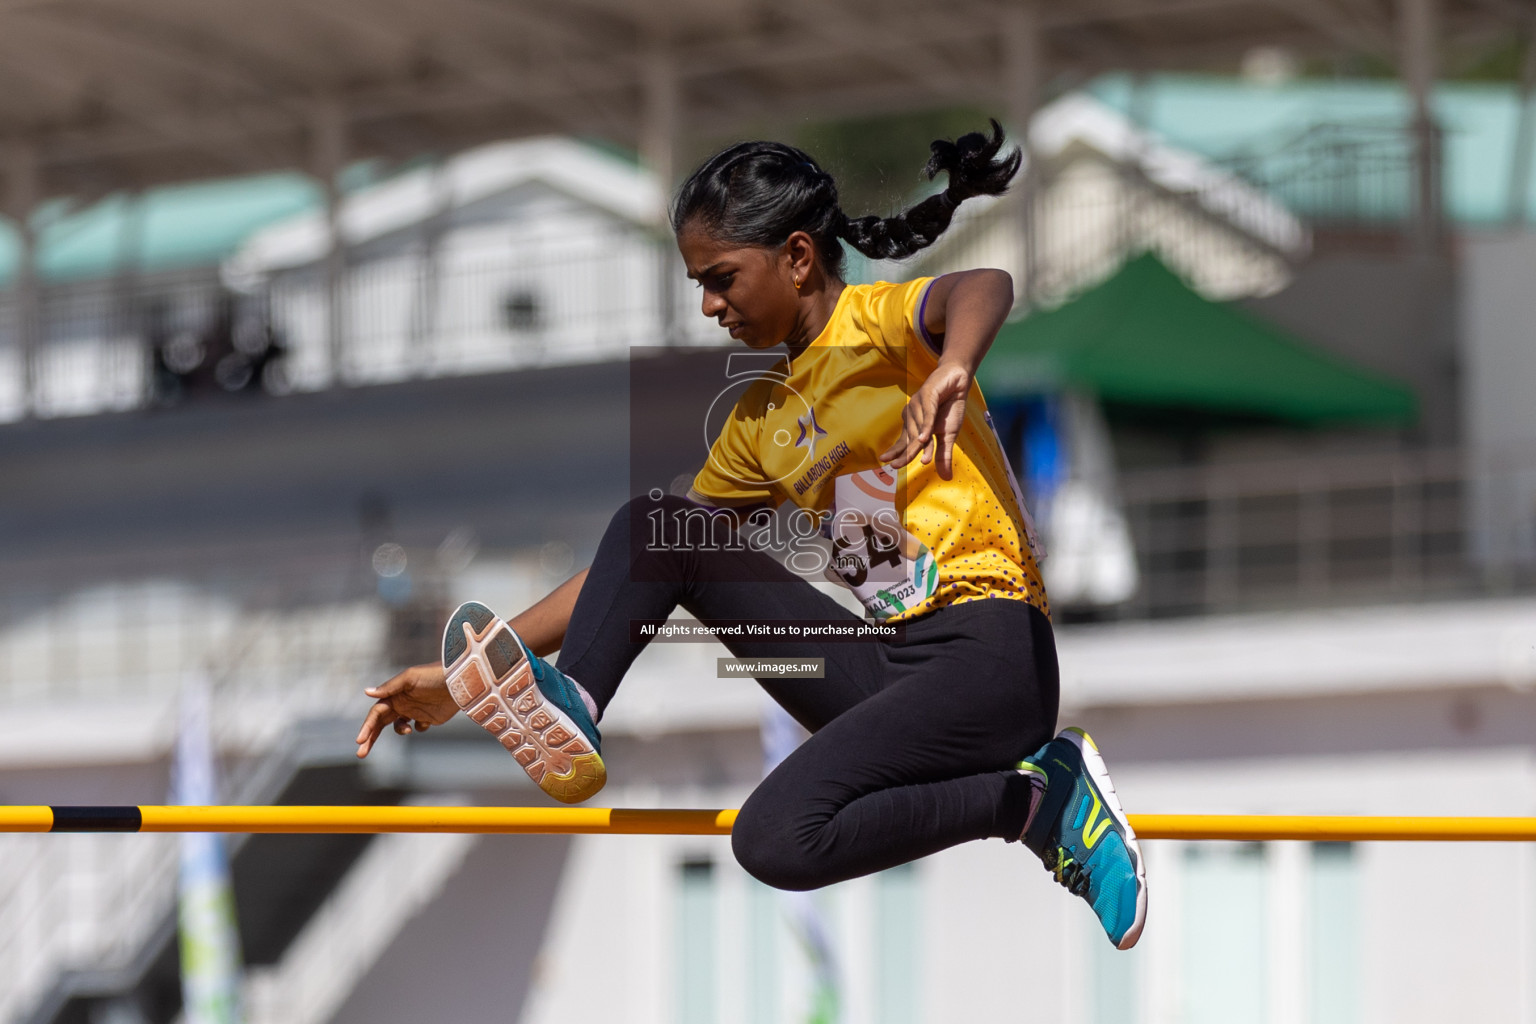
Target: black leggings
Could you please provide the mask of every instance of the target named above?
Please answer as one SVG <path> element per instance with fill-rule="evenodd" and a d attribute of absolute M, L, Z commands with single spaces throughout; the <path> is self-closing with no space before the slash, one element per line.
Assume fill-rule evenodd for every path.
<path fill-rule="evenodd" d="M 1053 736 L 1058 704 L 1058 673 L 1051 627 L 1044 614 L 1018 600 L 995 599 L 953 605 L 907 623 L 903 639 L 845 642 L 730 639 L 725 644 L 735 656 L 825 658 L 825 679 L 758 679 L 759 683 L 813 735 L 762 781 L 741 809 L 731 837 L 736 859 L 756 878 L 779 889 L 812 889 L 910 861 L 965 841 L 990 837 L 1017 839 L 1028 815 L 1029 787 L 1011 767 Z M 662 621 L 678 606 L 702 620 L 818 620 L 856 625 L 864 621 L 761 552 L 693 549 L 679 542 L 677 511 L 696 507 L 679 498 L 631 500 L 615 515 L 599 547 L 569 623 L 558 667 L 584 686 L 602 711 L 645 644 L 632 635 L 631 622 Z M 667 549 L 648 541 L 658 519 L 666 524 Z"/>

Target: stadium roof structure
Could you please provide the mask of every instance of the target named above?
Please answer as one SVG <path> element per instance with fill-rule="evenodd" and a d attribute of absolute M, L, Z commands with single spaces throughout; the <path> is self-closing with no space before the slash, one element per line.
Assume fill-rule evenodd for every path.
<path fill-rule="evenodd" d="M 1032 129 L 1038 153 L 1047 158 L 1060 140 L 1062 124 L 1052 110 L 1083 109 L 1082 97 L 1092 97 L 1114 112 L 1128 112 L 1139 105 L 1146 127 L 1125 131 L 1126 120 L 1074 116 L 1067 127 L 1113 156 L 1142 159 L 1147 175 L 1175 190 L 1191 184 L 1182 165 L 1158 159 L 1171 145 L 1186 161 L 1198 157 L 1227 162 L 1246 145 L 1265 146 L 1327 124 L 1403 120 L 1410 102 L 1400 83 L 1376 80 L 1301 80 L 1264 86 L 1224 76 L 1150 75 L 1140 85 L 1151 101 L 1138 100 L 1128 75 L 1107 75 L 1043 108 Z M 317 183 L 299 171 L 288 171 L 160 186 L 129 197 L 119 192 L 87 206 L 46 206 L 38 218 L 38 269 L 43 280 L 59 281 L 112 275 L 129 258 L 140 272 L 212 265 L 238 251 L 255 232 L 296 215 L 322 211 L 325 197 Z M 1520 97 L 1516 84 L 1443 82 L 1434 89 L 1434 106 L 1445 134 L 1445 214 L 1460 226 L 1507 223 Z M 18 245 L 10 225 L 0 221 L 0 288 L 12 280 Z M 1530 168 L 1523 179 L 1524 217 L 1536 210 L 1536 168 Z M 124 219 L 137 218 L 140 241 L 131 253 L 123 252 Z M 1315 211 L 1289 196 L 1290 208 L 1305 218 Z M 419 181 L 428 166 L 391 172 Z M 1294 235 L 1294 215 L 1279 223 L 1286 238 Z"/>
<path fill-rule="evenodd" d="M 1302 54 L 1365 53 L 1396 61 L 1419 93 L 1433 80 L 1439 46 L 1506 33 L 1530 20 L 1528 5 L 1511 0 L 1058 0 L 956 0 L 939 6 L 922 0 L 565 0 L 557 4 L 525 0 L 267 0 L 6 0 L 0 7 L 0 140 L 4 140 L 7 210 L 27 209 L 49 195 L 98 196 L 121 188 L 286 168 L 326 172 L 365 155 L 396 158 L 533 134 L 578 134 L 637 144 L 665 179 L 678 130 L 707 133 L 766 118 L 844 115 L 952 104 L 995 103 L 1017 122 L 1034 111 L 1049 81 L 1074 84 L 1111 68 L 1196 69 L 1235 59 L 1254 46 L 1281 45 Z"/>

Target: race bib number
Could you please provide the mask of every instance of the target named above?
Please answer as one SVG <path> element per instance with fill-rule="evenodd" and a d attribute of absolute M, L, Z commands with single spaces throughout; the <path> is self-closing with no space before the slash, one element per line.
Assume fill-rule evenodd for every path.
<path fill-rule="evenodd" d="M 850 588 L 875 620 L 884 619 L 915 607 L 936 592 L 939 568 L 928 548 L 903 527 L 895 502 L 897 477 L 894 472 L 883 467 L 839 476 L 835 479 L 834 504 L 828 526 L 833 551 L 827 575 Z"/>

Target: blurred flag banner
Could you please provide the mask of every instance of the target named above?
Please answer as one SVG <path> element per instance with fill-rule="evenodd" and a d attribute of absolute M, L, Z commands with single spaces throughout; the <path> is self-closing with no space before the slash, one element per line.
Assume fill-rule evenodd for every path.
<path fill-rule="evenodd" d="M 233 893 L 223 836 L 211 833 L 191 833 L 181 836 L 178 902 L 179 943 L 185 1024 L 238 1024 L 242 1019 L 240 999 L 241 959 Z M 173 803 L 202 807 L 219 803 L 211 733 L 209 688 L 205 679 L 194 676 L 183 685 L 177 746 L 173 772 Z"/>

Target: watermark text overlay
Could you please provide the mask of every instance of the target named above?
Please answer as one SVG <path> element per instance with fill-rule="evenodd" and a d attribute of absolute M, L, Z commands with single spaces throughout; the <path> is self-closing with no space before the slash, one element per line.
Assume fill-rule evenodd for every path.
<path fill-rule="evenodd" d="M 823 658 L 801 658 L 783 657 L 761 658 L 727 658 L 717 658 L 717 677 L 722 679 L 731 678 L 762 678 L 767 677 L 820 679 L 825 678 L 825 667 Z"/>
<path fill-rule="evenodd" d="M 632 642 L 700 642 L 719 641 L 727 643 L 740 640 L 789 643 L 818 642 L 861 642 L 901 640 L 905 635 L 904 625 L 867 621 L 792 620 L 685 620 L 630 620 L 630 638 Z"/>

